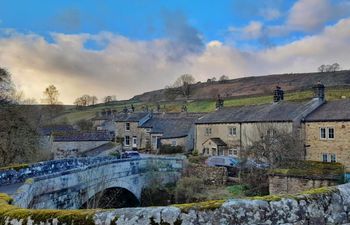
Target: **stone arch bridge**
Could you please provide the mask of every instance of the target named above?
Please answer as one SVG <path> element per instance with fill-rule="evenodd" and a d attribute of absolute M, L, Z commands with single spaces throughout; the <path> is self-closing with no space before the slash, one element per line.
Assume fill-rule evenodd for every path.
<path fill-rule="evenodd" d="M 96 163 L 84 165 L 68 170 L 64 170 L 50 174 L 46 174 L 39 176 L 26 179 L 25 183 L 21 186 L 12 197 L 14 200 L 13 204 L 23 208 L 52 209 L 77 209 L 98 193 L 107 189 L 114 188 L 122 188 L 133 194 L 140 201 L 142 189 L 152 184 L 157 178 L 157 182 L 168 183 L 175 182 L 181 175 L 183 167 L 183 158 L 165 157 L 146 157 L 148 158 L 124 159 L 102 160 Z M 32 172 L 28 170 L 27 174 Z"/>

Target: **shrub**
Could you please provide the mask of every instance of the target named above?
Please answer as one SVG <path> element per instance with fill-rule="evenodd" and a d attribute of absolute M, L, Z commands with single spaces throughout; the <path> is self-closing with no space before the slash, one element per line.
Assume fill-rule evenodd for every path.
<path fill-rule="evenodd" d="M 159 153 L 162 154 L 172 154 L 183 153 L 183 147 L 178 145 L 176 146 L 169 145 L 167 144 L 163 144 L 165 145 L 161 145 Z"/>
<path fill-rule="evenodd" d="M 186 203 L 199 201 L 203 198 L 203 194 L 201 194 L 205 189 L 205 187 L 204 180 L 200 178 L 196 177 L 184 177 L 179 180 L 178 181 L 175 190 L 175 201 L 178 203 Z"/>

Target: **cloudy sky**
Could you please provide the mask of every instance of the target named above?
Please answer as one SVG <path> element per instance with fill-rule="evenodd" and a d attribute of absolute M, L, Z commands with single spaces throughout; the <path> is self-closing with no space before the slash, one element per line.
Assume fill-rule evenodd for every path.
<path fill-rule="evenodd" d="M 74 99 L 84 94 L 96 95 L 100 98 L 107 95 L 116 95 L 118 99 L 126 99 L 143 92 L 161 88 L 172 83 L 180 74 L 191 73 L 198 80 L 204 81 L 213 76 L 218 77 L 224 74 L 232 78 L 263 75 L 274 73 L 291 73 L 316 71 L 319 65 L 338 62 L 343 69 L 350 69 L 350 0 L 223 0 L 219 1 L 203 0 L 179 0 L 175 1 L 163 0 L 130 0 L 126 1 L 108 0 L 53 0 L 49 1 L 35 0 L 0 0 L 0 66 L 8 69 L 12 74 L 17 87 L 25 92 L 26 97 L 34 97 L 40 102 L 44 88 L 53 83 L 61 93 L 60 100 L 70 105 Z"/>

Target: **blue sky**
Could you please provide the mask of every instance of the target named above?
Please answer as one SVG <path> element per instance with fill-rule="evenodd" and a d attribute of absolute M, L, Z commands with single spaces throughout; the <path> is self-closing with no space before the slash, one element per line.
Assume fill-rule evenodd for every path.
<path fill-rule="evenodd" d="M 39 99 L 45 86 L 53 82 L 63 90 L 62 100 L 67 103 L 72 102 L 79 95 L 90 92 L 101 97 L 108 94 L 115 94 L 123 99 L 145 91 L 164 87 L 183 73 L 193 73 L 197 80 L 205 80 L 210 77 L 225 74 L 232 78 L 273 73 L 315 71 L 318 64 L 339 62 L 343 68 L 349 68 L 350 64 L 345 55 L 346 46 L 339 46 L 349 40 L 347 34 L 342 36 L 350 16 L 350 0 L 224 0 L 220 1 L 198 0 L 161 1 L 141 0 L 136 1 L 78 0 L 74 1 L 62 0 L 41 1 L 37 0 L 0 0 L 0 66 L 10 69 L 18 87 L 24 90 L 27 96 Z M 82 87 L 76 88 L 79 82 L 93 85 L 87 90 Z M 339 49 L 340 54 L 329 54 L 329 47 Z M 115 86 L 101 82 L 101 76 L 107 81 Z M 310 49 L 309 43 L 321 44 Z M 141 84 L 135 85 L 134 81 L 142 80 Z M 327 44 L 330 39 L 334 39 L 335 43 Z"/>

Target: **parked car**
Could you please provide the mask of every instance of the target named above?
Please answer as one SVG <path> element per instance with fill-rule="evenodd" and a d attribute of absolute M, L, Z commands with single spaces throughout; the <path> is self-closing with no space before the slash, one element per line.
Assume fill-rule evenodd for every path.
<path fill-rule="evenodd" d="M 211 156 L 213 157 L 209 157 L 206 161 L 206 164 L 209 166 L 215 166 L 232 167 L 239 167 L 239 160 L 237 158 L 229 156 Z"/>
<path fill-rule="evenodd" d="M 139 153 L 136 151 L 126 151 L 122 153 L 122 158 L 139 158 L 141 157 Z"/>
<path fill-rule="evenodd" d="M 268 163 L 260 162 L 257 161 L 252 159 L 248 159 L 246 160 L 241 162 L 241 168 L 244 169 L 250 168 L 261 169 L 266 169 L 270 167 Z"/>

